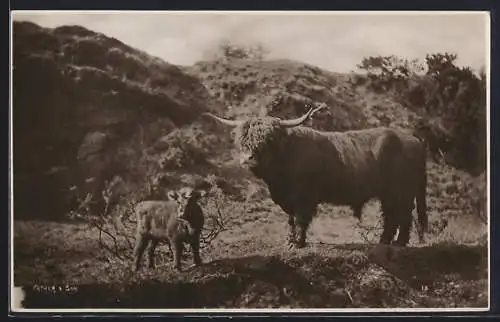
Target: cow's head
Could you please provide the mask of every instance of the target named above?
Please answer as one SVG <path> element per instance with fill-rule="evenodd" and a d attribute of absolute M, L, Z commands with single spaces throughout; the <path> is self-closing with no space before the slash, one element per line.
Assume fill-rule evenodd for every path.
<path fill-rule="evenodd" d="M 177 217 L 181 217 L 184 215 L 189 203 L 195 203 L 199 201 L 203 197 L 207 194 L 207 190 L 188 188 L 190 187 L 184 187 L 176 191 L 172 190 L 167 193 L 167 197 L 168 199 L 177 203 Z"/>
<path fill-rule="evenodd" d="M 307 120 L 316 112 L 324 107 L 324 104 L 316 108 L 312 108 L 307 112 L 301 116 L 295 119 L 285 120 L 275 117 L 257 117 L 246 120 L 232 120 L 219 117 L 208 112 L 204 114 L 223 124 L 233 127 L 235 130 L 235 141 L 240 153 L 240 164 L 251 169 L 255 169 L 259 166 L 264 166 L 269 162 L 269 158 L 274 155 L 280 150 L 281 146 L 286 140 L 286 129 L 295 127 L 301 125 Z"/>

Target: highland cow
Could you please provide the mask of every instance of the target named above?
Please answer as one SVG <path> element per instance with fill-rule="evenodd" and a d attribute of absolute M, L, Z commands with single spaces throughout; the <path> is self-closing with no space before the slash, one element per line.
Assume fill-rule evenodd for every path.
<path fill-rule="evenodd" d="M 241 165 L 250 169 L 255 176 L 263 180 L 267 185 L 272 199 L 288 216 L 290 246 L 305 247 L 307 231 L 320 203 L 351 206 L 355 217 L 361 219 L 362 209 L 365 203 L 374 198 L 378 198 L 381 202 L 384 223 L 380 243 L 391 244 L 399 227 L 399 233 L 395 244 L 405 246 L 409 241 L 415 197 L 417 203 L 419 240 L 423 242 L 427 224 L 426 201 L 426 148 L 419 139 L 406 131 L 385 127 L 339 132 L 327 132 L 300 126 L 322 107 L 318 107 L 295 119 L 285 120 L 275 117 L 258 117 L 245 120 L 233 120 L 225 119 L 209 113 L 203 113 L 223 124 L 235 127 L 235 144 L 239 148 Z M 296 236 L 296 224 L 299 229 L 298 240 Z"/>
<path fill-rule="evenodd" d="M 136 242 L 134 251 L 135 263 L 135 271 L 139 270 L 143 254 L 149 244 L 148 256 L 149 264 L 149 268 L 154 268 L 154 253 L 157 246 L 160 241 L 164 241 L 168 243 L 170 250 L 173 246 L 174 264 L 174 268 L 181 271 L 181 259 L 184 243 L 188 243 L 191 247 L 194 265 L 198 267 L 202 263 L 200 255 L 200 237 L 204 224 L 204 215 L 202 210 L 197 201 L 205 195 L 205 191 L 187 188 L 183 188 L 179 192 L 171 191 L 167 194 L 169 200 L 151 200 L 143 201 L 136 205 L 135 209 L 135 213 L 137 221 Z"/>

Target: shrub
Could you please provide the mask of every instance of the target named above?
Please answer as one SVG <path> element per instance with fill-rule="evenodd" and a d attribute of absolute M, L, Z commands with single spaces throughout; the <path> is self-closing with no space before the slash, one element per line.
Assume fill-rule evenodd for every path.
<path fill-rule="evenodd" d="M 259 43 L 251 44 L 238 44 L 230 40 L 224 39 L 218 43 L 214 49 L 209 50 L 204 53 L 205 56 L 211 60 L 217 61 L 222 60 L 241 59 L 261 61 L 269 54 L 269 50 Z"/>
<path fill-rule="evenodd" d="M 428 133 L 442 132 L 437 136 L 425 138 L 432 140 L 431 145 L 441 140 L 433 153 L 446 147 L 448 156 L 446 161 L 455 166 L 466 170 L 477 175 L 486 169 L 486 76 L 484 70 L 477 75 L 468 67 L 458 67 L 455 63 L 458 55 L 449 53 L 426 54 L 425 61 L 425 70 L 417 60 L 410 61 L 393 56 L 366 57 L 357 67 L 365 72 L 366 86 L 376 92 L 390 92 L 402 103 L 423 115 L 429 122 L 423 127 L 429 127 Z M 350 80 L 352 85 L 363 84 L 359 75 Z M 447 127 L 439 129 L 432 124 L 436 118 Z"/>
<path fill-rule="evenodd" d="M 169 169 L 175 169 L 186 168 L 194 166 L 200 164 L 206 163 L 206 159 L 202 151 L 193 147 L 188 144 L 184 144 L 181 146 L 174 146 L 169 149 L 164 153 L 161 156 L 158 162 L 162 170 Z"/>

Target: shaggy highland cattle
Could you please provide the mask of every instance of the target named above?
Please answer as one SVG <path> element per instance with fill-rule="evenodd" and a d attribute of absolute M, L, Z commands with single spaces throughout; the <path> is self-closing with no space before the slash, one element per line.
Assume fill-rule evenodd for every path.
<path fill-rule="evenodd" d="M 364 204 L 372 198 L 377 198 L 381 201 L 384 223 L 380 243 L 391 244 L 399 227 L 399 233 L 395 244 L 405 246 L 409 241 L 415 197 L 417 203 L 419 240 L 423 242 L 428 220 L 426 210 L 426 149 L 422 142 L 412 134 L 401 130 L 384 127 L 340 132 L 330 132 L 320 131 L 301 125 L 323 106 L 320 106 L 295 119 L 285 120 L 275 117 L 258 117 L 245 120 L 232 120 L 219 117 L 208 112 L 204 114 L 221 123 L 235 128 L 235 143 L 241 154 L 240 161 L 241 165 L 249 168 L 256 177 L 260 178 L 267 184 L 272 200 L 288 214 L 289 234 L 289 246 L 305 247 L 307 230 L 316 212 L 319 203 L 350 206 L 353 210 L 354 216 L 360 219 Z M 299 237 L 296 236 L 296 224 L 299 229 Z"/>
<path fill-rule="evenodd" d="M 136 242 L 134 251 L 135 263 L 135 270 L 139 271 L 143 254 L 149 244 L 148 256 L 149 262 L 149 268 L 154 268 L 154 253 L 157 246 L 160 241 L 164 241 L 168 243 L 170 250 L 173 245 L 174 263 L 174 268 L 181 271 L 181 258 L 183 250 L 183 244 L 188 243 L 191 247 L 194 265 L 198 267 L 202 263 L 199 250 L 200 248 L 200 237 L 204 224 L 204 215 L 202 210 L 197 201 L 205 195 L 206 191 L 187 188 L 183 188 L 179 192 L 171 191 L 167 194 L 169 200 L 151 200 L 143 201 L 136 205 L 135 209 L 135 213 L 137 221 Z"/>

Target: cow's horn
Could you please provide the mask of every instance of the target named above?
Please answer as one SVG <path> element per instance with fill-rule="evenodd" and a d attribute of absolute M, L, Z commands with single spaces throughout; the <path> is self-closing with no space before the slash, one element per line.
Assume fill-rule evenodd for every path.
<path fill-rule="evenodd" d="M 315 108 L 311 108 L 308 112 L 303 115 L 302 116 L 295 119 L 287 120 L 282 120 L 281 119 L 280 124 L 285 127 L 293 127 L 298 126 L 303 123 L 316 112 L 323 108 L 326 105 L 322 105 L 320 106 Z"/>
<path fill-rule="evenodd" d="M 219 117 L 213 114 L 208 112 L 205 112 L 201 114 L 203 115 L 207 115 L 223 124 L 235 127 L 243 123 L 243 121 L 239 120 L 231 120 Z"/>

